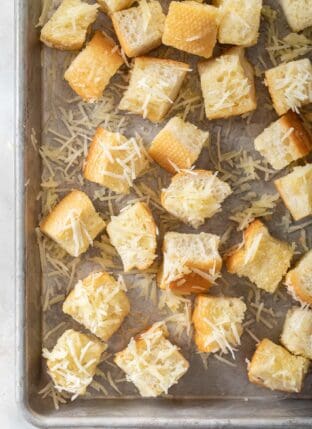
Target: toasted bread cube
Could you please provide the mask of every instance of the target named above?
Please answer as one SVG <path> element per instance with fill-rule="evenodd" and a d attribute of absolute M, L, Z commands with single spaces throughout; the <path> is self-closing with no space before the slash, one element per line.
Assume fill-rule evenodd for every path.
<path fill-rule="evenodd" d="M 93 102 L 101 98 L 104 90 L 112 77 L 123 63 L 123 59 L 118 52 L 117 47 L 112 40 L 105 36 L 98 30 L 84 49 L 77 56 L 66 71 L 64 77 L 71 87 L 84 101 Z"/>
<path fill-rule="evenodd" d="M 297 307 L 292 307 L 287 313 L 282 332 L 281 339 L 281 343 L 293 354 L 302 356 L 308 359 L 312 359 L 312 312 L 310 309 Z"/>
<path fill-rule="evenodd" d="M 102 10 L 102 11 L 106 12 L 110 14 L 127 8 L 131 6 L 134 2 L 136 0 L 97 0 Z"/>
<path fill-rule="evenodd" d="M 161 289 L 170 289 L 174 292 L 179 294 L 202 293 L 206 291 L 212 286 L 222 267 L 222 259 L 217 250 L 221 239 L 216 235 L 207 233 L 193 234 L 188 234 L 173 232 L 167 232 L 164 237 L 163 244 L 163 263 L 158 273 L 157 279 L 158 285 Z"/>
<path fill-rule="evenodd" d="M 118 216 L 112 216 L 110 222 L 107 226 L 107 232 L 113 245 L 116 249 L 122 260 L 125 272 L 127 272 L 135 268 L 139 270 L 145 270 L 151 265 L 156 257 L 156 238 L 157 228 L 151 212 L 149 208 L 145 203 L 139 202 L 131 206 L 125 207 Z"/>
<path fill-rule="evenodd" d="M 270 69 L 265 72 L 265 82 L 269 90 L 273 103 L 273 105 L 278 115 L 283 115 L 290 109 L 298 113 L 299 113 L 299 108 L 312 102 L 312 65 L 309 58 L 289 62 Z"/>
<path fill-rule="evenodd" d="M 211 57 L 216 43 L 219 20 L 219 10 L 212 6 L 199 3 L 195 1 L 186 1 L 180 2 L 176 1 L 172 1 L 169 6 L 169 10 L 166 18 L 164 32 L 162 40 L 164 44 L 181 50 L 189 53 L 207 58 Z"/>
<path fill-rule="evenodd" d="M 304 378 L 308 370 L 309 364 L 309 360 L 299 356 L 294 356 L 283 347 L 275 344 L 268 339 L 263 339 L 257 346 L 256 350 L 248 367 L 248 375 L 250 382 L 254 383 L 272 390 L 276 390 L 288 392 L 300 392 L 301 390 Z"/>
<path fill-rule="evenodd" d="M 192 318 L 195 331 L 195 342 L 197 347 L 200 352 L 214 353 L 220 351 L 225 354 L 229 352 L 233 355 L 234 348 L 241 344 L 240 340 L 243 330 L 243 322 L 245 313 L 247 308 L 244 302 L 240 298 L 217 297 L 201 295 L 196 297 L 195 302 L 195 306 Z"/>
<path fill-rule="evenodd" d="M 188 169 L 195 163 L 205 143 L 209 137 L 209 133 L 201 130 L 191 123 L 183 121 L 180 117 L 172 117 L 165 126 L 155 137 L 149 149 L 149 155 L 162 167 L 171 173 L 176 173 L 178 169 Z"/>
<path fill-rule="evenodd" d="M 130 304 L 125 292 L 126 288 L 121 281 L 116 281 L 112 276 L 105 272 L 92 273 L 76 284 L 63 303 L 63 312 L 69 315 L 79 323 L 83 325 L 101 340 L 106 341 L 118 330 L 130 310 Z"/>
<path fill-rule="evenodd" d="M 292 296 L 295 299 L 301 303 L 304 304 L 312 305 L 312 250 L 310 250 L 302 257 L 296 267 L 292 269 L 287 273 L 285 281 L 288 291 Z"/>
<path fill-rule="evenodd" d="M 294 32 L 298 32 L 308 27 L 312 26 L 312 6 L 310 0 L 279 0 L 289 25 Z"/>
<path fill-rule="evenodd" d="M 64 332 L 59 338 L 51 353 L 47 349 L 43 349 L 43 357 L 47 359 L 48 373 L 52 379 L 55 386 L 58 391 L 66 391 L 73 394 L 75 398 L 79 395 L 84 395 L 95 374 L 96 368 L 100 361 L 102 353 L 106 350 L 107 346 L 98 340 L 85 334 L 69 329 Z"/>
<path fill-rule="evenodd" d="M 128 381 L 132 382 L 137 388 L 141 396 L 146 397 L 156 397 L 162 394 L 167 394 L 170 387 L 177 383 L 182 376 L 188 371 L 189 364 L 179 351 L 178 347 L 174 345 L 167 339 L 168 332 L 164 324 L 159 323 L 155 323 L 150 329 L 131 339 L 126 349 L 115 354 L 115 363 L 126 373 Z"/>
<path fill-rule="evenodd" d="M 81 49 L 85 41 L 88 30 L 90 26 L 96 19 L 99 6 L 95 4 L 90 5 L 83 1 L 79 0 L 63 0 L 59 7 L 50 19 L 44 26 L 41 31 L 40 40 L 48 46 L 62 50 L 77 50 Z"/>
<path fill-rule="evenodd" d="M 177 96 L 183 81 L 189 69 L 188 64 L 172 60 L 149 57 L 139 57 L 135 59 L 129 85 L 122 98 L 119 105 L 119 109 L 129 111 L 133 113 L 141 115 L 153 122 L 159 122 L 163 120 Z"/>
<path fill-rule="evenodd" d="M 308 165 L 295 167 L 291 173 L 274 181 L 276 187 L 292 216 L 296 221 L 312 214 L 312 164 L 306 164 Z"/>
<path fill-rule="evenodd" d="M 275 169 L 282 169 L 292 162 L 305 156 L 312 150 L 312 138 L 304 127 L 302 122 L 299 116 L 293 112 L 290 111 L 276 121 L 272 123 L 255 139 L 254 143 L 256 150 L 260 152 L 272 166 Z"/>
<path fill-rule="evenodd" d="M 254 45 L 257 43 L 259 32 L 262 4 L 262 0 L 214 0 L 213 4 L 219 7 L 222 16 L 220 23 L 218 34 L 218 42 L 225 44 L 229 44 L 247 47 Z"/>
<path fill-rule="evenodd" d="M 253 68 L 245 57 L 243 48 L 232 48 L 226 53 L 219 57 L 198 64 L 198 68 L 200 76 L 202 92 L 203 93 L 206 115 L 208 119 L 216 119 L 239 115 L 255 110 L 257 105 L 255 89 Z"/>
<path fill-rule="evenodd" d="M 72 256 L 76 257 L 88 250 L 89 246 L 93 244 L 95 237 L 107 226 L 100 216 L 96 211 L 89 197 L 83 191 L 73 190 L 62 199 L 45 219 L 40 223 L 40 230 L 54 241 Z"/>
<path fill-rule="evenodd" d="M 134 57 L 142 55 L 160 46 L 164 27 L 165 17 L 160 2 L 152 0 L 148 3 L 144 1 L 138 4 L 138 6 L 117 12 L 112 14 L 112 20 L 115 31 L 121 45 L 121 46 L 128 57 Z"/>
<path fill-rule="evenodd" d="M 100 127 L 96 131 L 95 135 L 89 149 L 84 168 L 83 174 L 86 179 L 106 187 L 117 193 L 122 193 L 127 194 L 135 179 L 141 175 L 144 170 L 148 167 L 149 163 L 145 154 L 145 151 L 140 141 L 134 138 L 128 139 L 119 133 L 112 133 Z"/>
<path fill-rule="evenodd" d="M 177 174 L 172 178 L 171 183 L 167 189 L 163 189 L 161 193 L 161 204 L 167 211 L 183 221 L 196 228 L 203 224 L 206 218 L 210 218 L 221 209 L 221 204 L 231 193 L 231 189 L 229 185 L 221 180 L 214 174 L 210 171 L 204 170 L 190 170 L 192 171 L 181 172 Z"/>
<path fill-rule="evenodd" d="M 290 245 L 271 236 L 268 230 L 261 221 L 255 220 L 244 230 L 244 234 L 243 244 L 227 258 L 227 268 L 230 273 L 234 273 L 241 277 L 245 276 L 259 288 L 264 290 L 270 293 L 274 293 L 290 265 L 293 254 L 293 250 Z"/>

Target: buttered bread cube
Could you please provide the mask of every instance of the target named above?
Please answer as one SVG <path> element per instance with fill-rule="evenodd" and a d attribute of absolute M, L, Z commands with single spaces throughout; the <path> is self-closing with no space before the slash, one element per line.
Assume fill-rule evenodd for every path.
<path fill-rule="evenodd" d="M 291 296 L 298 301 L 303 304 L 312 305 L 312 250 L 310 250 L 302 257 L 297 265 L 287 273 L 285 283 Z"/>
<path fill-rule="evenodd" d="M 189 170 L 191 171 L 181 172 L 177 174 L 172 178 L 171 183 L 167 189 L 163 189 L 161 193 L 161 204 L 167 211 L 183 221 L 196 228 L 203 224 L 206 218 L 210 218 L 215 214 L 221 210 L 221 204 L 231 193 L 231 189 L 229 185 L 218 178 L 213 172 L 205 170 Z"/>
<path fill-rule="evenodd" d="M 195 1 L 185 1 L 181 2 L 175 1 L 170 1 L 168 14 L 166 18 L 164 32 L 162 40 L 165 45 L 168 45 L 183 51 L 206 58 L 210 58 L 213 54 L 213 50 L 216 44 L 219 21 L 219 9 L 206 4 L 201 4 Z"/>
<path fill-rule="evenodd" d="M 178 169 L 189 169 L 196 161 L 205 143 L 209 138 L 209 133 L 201 130 L 191 123 L 183 121 L 180 117 L 172 117 L 162 130 L 155 136 L 149 149 L 149 155 L 162 167 L 171 173 L 176 173 Z"/>
<path fill-rule="evenodd" d="M 189 69 L 189 65 L 185 63 L 172 60 L 149 57 L 136 57 L 131 74 L 129 85 L 122 98 L 119 105 L 119 109 L 141 115 L 153 122 L 159 122 L 163 120 L 177 96 L 183 81 Z"/>
<path fill-rule="evenodd" d="M 164 28 L 165 16 L 159 2 L 154 0 L 147 2 L 143 0 L 136 6 L 131 8 L 116 12 L 112 14 L 112 20 L 115 31 L 121 46 L 128 57 L 134 57 L 142 55 L 161 45 L 161 40 Z"/>
<path fill-rule="evenodd" d="M 292 307 L 287 313 L 282 332 L 281 338 L 281 342 L 289 351 L 295 355 L 299 355 L 304 357 L 308 359 L 312 359 L 312 312 L 310 309 L 299 307 Z"/>
<path fill-rule="evenodd" d="M 129 7 L 133 4 L 135 0 L 97 0 L 102 10 L 110 14 L 114 12 L 119 11 L 125 9 Z"/>
<path fill-rule="evenodd" d="M 285 204 L 293 217 L 296 221 L 312 214 L 312 164 L 306 164 L 308 165 L 295 167 L 291 173 L 274 181 L 275 185 Z"/>
<path fill-rule="evenodd" d="M 69 315 L 78 322 L 82 324 L 101 340 L 106 341 L 117 331 L 130 310 L 130 304 L 126 294 L 126 289 L 123 282 L 115 280 L 112 276 L 105 272 L 96 272 L 91 274 L 76 284 L 63 303 L 63 312 Z"/>
<path fill-rule="evenodd" d="M 312 26 L 312 6 L 310 0 L 279 0 L 289 25 L 294 32 L 298 32 L 308 27 Z"/>
<path fill-rule="evenodd" d="M 58 203 L 51 212 L 40 224 L 40 230 L 54 241 L 72 256 L 76 257 L 88 250 L 89 246 L 93 245 L 93 241 L 100 232 L 105 228 L 106 224 L 97 212 L 88 196 L 83 191 L 73 190 Z"/>
<path fill-rule="evenodd" d="M 218 251 L 220 239 L 217 235 L 207 233 L 191 234 L 172 232 L 167 232 L 164 237 L 163 244 L 163 263 L 158 273 L 157 279 L 158 285 L 161 289 L 171 290 L 176 293 L 182 294 L 197 293 L 202 293 L 206 291 L 213 285 L 221 270 L 222 266 L 222 259 Z"/>
<path fill-rule="evenodd" d="M 277 345 L 268 339 L 263 339 L 257 346 L 256 350 L 248 367 L 248 375 L 250 382 L 266 387 L 272 390 L 276 390 L 288 392 L 300 392 L 302 388 L 304 378 L 308 370 L 309 364 L 309 360 L 299 356 L 294 356 L 285 349 L 284 347 Z"/>
<path fill-rule="evenodd" d="M 99 127 L 96 132 L 89 149 L 84 168 L 83 174 L 86 179 L 106 187 L 117 193 L 127 194 L 133 185 L 134 180 L 142 174 L 149 164 L 141 140 L 134 138 L 129 139 L 117 132 L 115 133 L 108 131 L 101 127 Z"/>
<path fill-rule="evenodd" d="M 98 31 L 97 31 L 91 40 L 83 50 L 77 56 L 66 71 L 64 77 L 71 87 L 84 101 L 93 102 L 101 98 L 104 90 L 112 77 L 123 63 L 123 59 L 119 53 L 118 48 L 112 40 Z"/>
<path fill-rule="evenodd" d="M 234 47 L 230 49 L 224 54 L 218 57 L 198 64 L 202 92 L 204 99 L 205 111 L 208 119 L 212 119 L 225 118 L 243 114 L 255 110 L 257 105 L 255 89 L 253 68 L 245 57 L 243 48 Z"/>
<path fill-rule="evenodd" d="M 133 383 L 142 397 L 156 397 L 162 394 L 167 394 L 170 387 L 177 383 L 182 376 L 188 371 L 189 364 L 179 351 L 178 347 L 174 345 L 167 339 L 168 332 L 164 324 L 156 323 L 148 330 L 131 339 L 127 347 L 123 351 L 116 353 L 114 361 L 126 374 L 127 380 Z"/>
<path fill-rule="evenodd" d="M 271 236 L 268 230 L 261 221 L 255 220 L 244 231 L 243 236 L 244 236 L 242 245 L 227 257 L 227 268 L 230 273 L 234 273 L 241 277 L 245 276 L 258 287 L 270 293 L 274 293 L 290 265 L 293 254 L 293 250 L 290 245 Z"/>
<path fill-rule="evenodd" d="M 139 270 L 145 270 L 153 263 L 156 256 L 156 238 L 157 228 L 151 212 L 149 208 L 145 203 L 140 202 L 124 208 L 118 216 L 112 216 L 111 220 L 107 226 L 107 232 L 112 244 L 116 249 L 123 263 L 125 273 L 135 268 Z"/>
<path fill-rule="evenodd" d="M 290 111 L 276 121 L 272 123 L 255 139 L 254 143 L 256 150 L 260 152 L 272 166 L 275 169 L 282 169 L 292 162 L 305 156 L 312 150 L 312 138 L 304 127 L 300 118 L 296 113 Z"/>
<path fill-rule="evenodd" d="M 301 107 L 312 102 L 312 66 L 309 58 L 289 62 L 270 69 L 265 72 L 265 82 L 269 90 L 273 103 L 273 105 L 278 115 L 283 115 L 290 109 L 298 113 Z"/>
<path fill-rule="evenodd" d="M 42 29 L 40 38 L 47 46 L 63 50 L 77 50 L 81 48 L 85 41 L 89 27 L 96 19 L 99 6 L 95 4 L 91 5 L 81 0 L 63 0 L 56 11 Z"/>
<path fill-rule="evenodd" d="M 84 395 L 95 374 L 96 368 L 100 361 L 102 353 L 106 350 L 107 346 L 98 340 L 80 332 L 71 329 L 65 331 L 58 340 L 51 353 L 47 349 L 43 349 L 43 357 L 47 359 L 48 373 L 52 379 L 55 386 L 58 391 L 65 391 L 71 393 L 76 397 L 79 395 Z"/>

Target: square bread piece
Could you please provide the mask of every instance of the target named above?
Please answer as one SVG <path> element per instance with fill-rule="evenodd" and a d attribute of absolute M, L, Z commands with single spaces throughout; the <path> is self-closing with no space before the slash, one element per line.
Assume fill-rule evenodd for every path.
<path fill-rule="evenodd" d="M 221 204 L 232 192 L 229 185 L 218 178 L 213 172 L 205 170 L 190 170 L 192 171 L 181 172 L 172 177 L 171 183 L 167 189 L 163 189 L 161 193 L 161 204 L 167 211 L 191 226 L 197 228 L 204 223 L 206 218 L 210 218 L 215 214 L 221 210 Z"/>
<path fill-rule="evenodd" d="M 229 351 L 234 358 L 235 347 L 241 345 L 240 337 L 243 332 L 243 322 L 245 313 L 247 308 L 244 302 L 240 298 L 217 297 L 202 295 L 195 298 L 195 306 L 192 318 L 195 330 L 195 342 L 199 352 L 214 353 L 220 351 L 226 355 Z"/>
<path fill-rule="evenodd" d="M 163 244 L 163 263 L 157 275 L 157 281 L 159 288 L 167 290 L 171 289 L 174 292 L 179 294 L 202 293 L 206 291 L 213 285 L 216 278 L 218 277 L 222 267 L 222 259 L 218 251 L 220 239 L 217 235 L 207 233 L 191 234 L 172 232 L 167 232 L 164 237 Z"/>
<path fill-rule="evenodd" d="M 123 59 L 118 52 L 118 48 L 112 40 L 104 35 L 98 30 L 91 40 L 83 50 L 77 56 L 66 71 L 64 77 L 71 87 L 84 101 L 93 102 L 101 98 L 104 90 L 112 77 L 123 63 Z"/>
<path fill-rule="evenodd" d="M 312 7 L 311 0 L 279 0 L 289 25 L 294 32 L 298 32 L 308 27 L 312 26 Z"/>
<path fill-rule="evenodd" d="M 157 123 L 163 120 L 177 96 L 186 74 L 190 70 L 188 64 L 168 59 L 164 59 L 149 57 L 137 57 L 134 61 L 134 66 L 132 70 L 129 85 L 122 98 L 119 105 L 119 109 L 129 111 L 133 113 L 141 115 L 153 122 Z"/>
<path fill-rule="evenodd" d="M 265 225 L 260 220 L 255 220 L 244 230 L 243 237 L 243 243 L 232 254 L 228 256 L 226 263 L 228 271 L 241 277 L 245 276 L 258 287 L 270 293 L 274 293 L 290 265 L 293 254 L 293 249 L 288 243 L 281 241 L 271 236 Z"/>
<path fill-rule="evenodd" d="M 165 126 L 154 138 L 149 149 L 149 154 L 158 164 L 169 172 L 174 174 L 179 169 L 189 169 L 197 160 L 204 145 L 209 138 L 209 133 L 201 130 L 191 123 L 183 121 L 180 117 L 174 117 L 169 120 Z"/>
<path fill-rule="evenodd" d="M 211 58 L 217 39 L 217 34 L 219 22 L 219 9 L 209 5 L 199 3 L 195 1 L 184 1 L 182 2 L 172 1 L 169 6 L 168 14 L 166 18 L 164 32 L 162 40 L 164 44 L 192 54 L 207 58 Z"/>
<path fill-rule="evenodd" d="M 221 16 L 220 24 L 218 34 L 218 41 L 223 44 L 228 44 L 248 47 L 256 44 L 258 39 L 262 5 L 262 0 L 214 0 L 212 3 L 220 8 Z"/>
<path fill-rule="evenodd" d="M 96 131 L 95 135 L 90 146 L 84 167 L 83 174 L 86 179 L 106 187 L 117 193 L 128 194 L 133 184 L 134 180 L 142 174 L 144 170 L 148 167 L 149 163 L 145 154 L 145 150 L 140 140 L 133 137 L 129 139 L 117 132 L 113 133 L 100 127 Z"/>
<path fill-rule="evenodd" d="M 116 249 L 122 261 L 124 267 L 124 271 L 127 272 L 135 268 L 139 270 L 144 270 L 150 267 L 153 263 L 156 256 L 156 249 L 157 243 L 156 239 L 157 229 L 153 216 L 149 208 L 145 203 L 140 202 L 124 208 L 118 216 L 112 216 L 110 222 L 107 226 L 107 232 L 112 244 Z"/>
<path fill-rule="evenodd" d="M 106 225 L 100 216 L 96 211 L 89 197 L 83 191 L 73 190 L 62 199 L 54 208 L 51 212 L 40 224 L 40 230 L 54 241 L 72 256 L 76 257 L 88 250 L 89 246 L 93 245 L 93 241 L 100 232 L 103 231 Z"/>
<path fill-rule="evenodd" d="M 268 70 L 265 73 L 265 82 L 271 96 L 273 103 L 273 105 L 278 115 L 283 115 L 290 109 L 298 113 L 299 113 L 299 108 L 312 102 L 312 66 L 310 60 L 307 58 L 298 60 L 283 64 Z"/>
<path fill-rule="evenodd" d="M 302 122 L 297 114 L 291 111 L 290 111 L 276 121 L 270 124 L 254 141 L 255 149 L 261 153 L 272 166 L 273 168 L 278 170 L 283 168 L 292 162 L 305 156 L 312 150 L 312 138 L 304 127 Z"/>
<path fill-rule="evenodd" d="M 224 55 L 198 64 L 198 68 L 200 76 L 202 92 L 204 99 L 205 111 L 208 119 L 212 119 L 225 118 L 243 114 L 255 110 L 257 106 L 254 79 L 254 74 L 252 65 L 248 62 L 244 55 L 244 49 L 235 47 L 230 49 Z"/>
<path fill-rule="evenodd" d="M 81 49 L 85 41 L 89 27 L 96 19 L 99 6 L 95 4 L 90 5 L 83 1 L 79 0 L 63 0 L 61 4 L 47 23 L 42 27 L 40 40 L 48 46 L 62 50 L 77 50 Z"/>
<path fill-rule="evenodd" d="M 135 0 L 97 0 L 101 8 L 101 10 L 107 13 L 111 14 L 111 13 L 125 9 L 129 7 L 133 4 Z"/>
<path fill-rule="evenodd" d="M 283 347 L 275 344 L 268 339 L 263 339 L 258 345 L 250 363 L 248 365 L 248 375 L 250 382 L 254 383 L 272 390 L 276 390 L 288 392 L 300 392 L 302 388 L 304 378 L 308 370 L 309 364 L 308 360 L 299 356 L 294 356 Z"/>
<path fill-rule="evenodd" d="M 298 301 L 302 304 L 312 305 L 312 250 L 310 250 L 302 257 L 297 265 L 287 273 L 285 281 L 288 291 L 294 299 Z"/>
<path fill-rule="evenodd" d="M 292 216 L 296 221 L 312 214 L 312 164 L 306 164 L 308 165 L 295 167 L 291 173 L 274 181 L 276 187 Z"/>
<path fill-rule="evenodd" d="M 43 349 L 43 357 L 47 359 L 48 373 L 52 379 L 55 386 L 58 391 L 66 391 L 75 395 L 73 398 L 79 395 L 84 395 L 95 374 L 96 368 L 100 361 L 102 353 L 106 350 L 107 346 L 103 343 L 96 339 L 80 332 L 71 329 L 65 331 L 58 340 L 51 353 L 47 349 Z"/>
<path fill-rule="evenodd" d="M 281 339 L 281 343 L 293 354 L 302 356 L 308 359 L 312 360 L 312 312 L 310 309 L 299 307 L 292 307 L 287 313 L 282 332 Z"/>
<path fill-rule="evenodd" d="M 131 339 L 127 347 L 122 351 L 116 353 L 114 361 L 127 375 L 127 380 L 133 383 L 137 388 L 141 396 L 146 397 L 156 397 L 162 394 L 167 394 L 170 387 L 177 383 L 182 376 L 188 371 L 189 364 L 179 351 L 178 347 L 172 344 L 167 338 L 168 332 L 164 324 L 160 323 L 156 323 L 149 329 L 136 337 Z"/>
<path fill-rule="evenodd" d="M 164 28 L 165 18 L 160 2 L 152 0 L 148 2 L 145 0 L 141 0 L 137 6 L 124 10 L 112 14 L 112 20 L 115 31 L 122 48 L 128 57 L 135 57 L 147 53 L 161 45 L 161 40 Z"/>
<path fill-rule="evenodd" d="M 126 289 L 122 281 L 116 281 L 112 276 L 105 272 L 96 272 L 91 274 L 76 284 L 63 303 L 63 312 L 69 315 L 78 322 L 82 324 L 101 340 L 106 341 L 118 330 L 130 310 L 130 303 L 125 293 Z"/>

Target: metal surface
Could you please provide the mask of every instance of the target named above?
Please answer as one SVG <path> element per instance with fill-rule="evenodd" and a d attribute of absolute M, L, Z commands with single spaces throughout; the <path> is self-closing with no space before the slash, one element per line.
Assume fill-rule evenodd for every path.
<path fill-rule="evenodd" d="M 206 373 L 200 365 L 198 356 L 192 357 L 194 361 L 188 374 L 172 391 L 171 397 L 148 400 L 135 397 L 131 390 L 127 397 L 94 398 L 86 400 L 77 400 L 62 407 L 58 411 L 54 410 L 52 403 L 41 399 L 37 392 L 42 386 L 42 372 L 41 351 L 42 347 L 41 284 L 42 276 L 34 229 L 37 225 L 40 205 L 36 198 L 40 188 L 41 166 L 39 156 L 30 142 L 31 130 L 35 128 L 37 135 L 41 134 L 45 90 L 42 91 L 41 46 L 38 40 L 39 30 L 35 28 L 41 8 L 40 0 L 16 0 L 16 68 L 17 72 L 16 89 L 16 160 L 15 164 L 16 186 L 16 269 L 17 357 L 17 400 L 26 418 L 36 426 L 45 427 L 83 427 L 132 428 L 147 427 L 156 428 L 167 427 L 210 428 L 231 427 L 244 428 L 259 427 L 276 428 L 297 426 L 301 428 L 311 427 L 311 377 L 308 378 L 304 392 L 300 395 L 287 395 L 272 393 L 249 384 L 246 378 L 245 357 L 245 350 L 239 352 L 237 358 L 239 368 L 224 367 L 220 362 L 212 361 Z M 271 333 L 267 331 L 262 334 L 277 340 L 280 325 Z M 246 340 L 248 352 L 255 346 Z M 238 287 L 234 284 L 227 292 L 231 293 Z M 269 118 L 264 118 L 265 125 L 269 122 Z M 272 5 L 278 1 L 271 1 Z"/>

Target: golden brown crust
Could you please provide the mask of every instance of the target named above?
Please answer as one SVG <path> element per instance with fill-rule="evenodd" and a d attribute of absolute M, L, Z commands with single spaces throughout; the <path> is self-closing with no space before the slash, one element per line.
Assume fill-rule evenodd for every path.
<path fill-rule="evenodd" d="M 290 111 L 280 118 L 281 125 L 287 129 L 293 128 L 294 130 L 289 137 L 292 141 L 292 142 L 296 147 L 298 151 L 302 157 L 307 155 L 311 151 L 312 147 L 312 138 L 305 128 L 300 118 L 296 113 Z"/>

